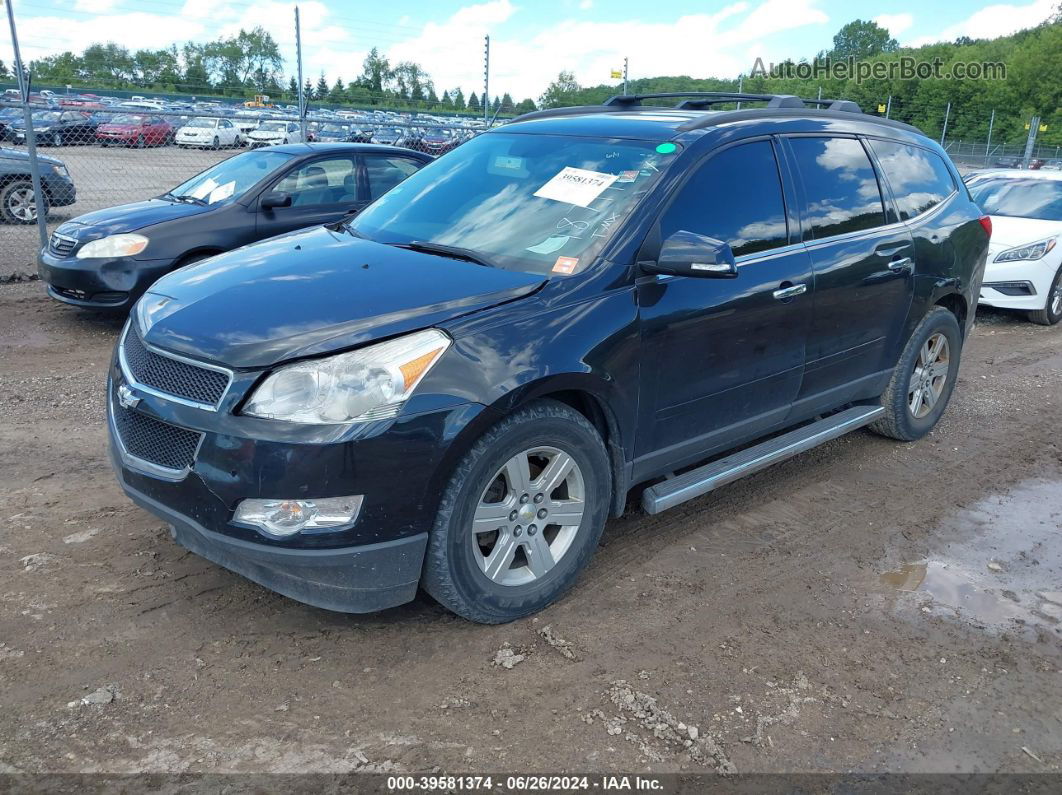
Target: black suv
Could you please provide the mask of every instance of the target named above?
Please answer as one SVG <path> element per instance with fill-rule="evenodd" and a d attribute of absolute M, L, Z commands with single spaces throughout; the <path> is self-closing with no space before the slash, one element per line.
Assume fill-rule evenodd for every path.
<path fill-rule="evenodd" d="M 861 426 L 900 440 L 920 439 L 938 422 L 955 385 L 963 342 L 973 322 L 991 229 L 941 148 L 910 126 L 861 114 L 851 102 L 811 108 L 794 96 L 688 94 L 674 109 L 642 105 L 670 95 L 616 97 L 604 105 L 537 112 L 480 135 L 415 173 L 353 219 L 252 245 L 165 276 L 140 300 L 118 344 L 109 379 L 109 420 L 114 468 L 130 497 L 171 524 L 177 543 L 274 590 L 313 605 L 355 613 L 408 602 L 420 586 L 444 605 L 475 622 L 504 622 L 537 611 L 568 590 L 590 559 L 608 517 L 621 514 L 631 488 L 640 485 L 643 509 L 656 513 Z M 713 111 L 737 100 L 766 107 Z"/>

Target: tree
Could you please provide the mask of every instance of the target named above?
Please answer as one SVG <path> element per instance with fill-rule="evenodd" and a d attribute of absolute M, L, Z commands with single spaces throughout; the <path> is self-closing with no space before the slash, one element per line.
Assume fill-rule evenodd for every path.
<path fill-rule="evenodd" d="M 538 102 L 544 108 L 560 107 L 577 104 L 575 96 L 581 89 L 572 72 L 568 71 L 561 71 L 558 75 L 557 79 L 550 83 Z"/>
<path fill-rule="evenodd" d="M 289 83 L 285 94 L 287 99 L 292 100 L 297 99 L 298 95 L 298 85 L 295 76 L 293 75 L 289 78 Z"/>
<path fill-rule="evenodd" d="M 467 108 L 471 111 L 477 111 L 481 110 L 481 107 L 479 99 L 475 92 L 472 92 L 469 97 L 467 101 Z"/>
<path fill-rule="evenodd" d="M 329 101 L 333 103 L 345 103 L 347 100 L 346 89 L 341 78 L 337 77 L 336 81 L 328 95 Z"/>
<path fill-rule="evenodd" d="M 834 59 L 852 58 L 856 60 L 862 60 L 879 54 L 896 52 L 899 48 L 898 42 L 890 36 L 888 30 L 871 21 L 857 19 L 843 26 L 833 38 L 833 49 L 827 54 Z"/>
<path fill-rule="evenodd" d="M 418 64 L 414 62 L 407 61 L 398 64 L 393 70 L 391 74 L 397 92 L 399 96 L 417 103 L 423 102 L 425 98 L 427 89 L 431 87 L 431 80 L 426 71 Z"/>
<path fill-rule="evenodd" d="M 0 79 L 10 79 L 11 76 L 8 68 L 5 62 L 0 58 Z"/>
<path fill-rule="evenodd" d="M 440 104 L 443 108 L 448 109 L 453 109 L 453 102 L 448 90 L 444 90 L 441 97 Z"/>
<path fill-rule="evenodd" d="M 426 100 L 427 106 L 430 108 L 436 107 L 439 103 L 439 99 L 436 94 L 434 87 L 429 87 L 428 94 Z"/>
<path fill-rule="evenodd" d="M 317 82 L 314 92 L 314 97 L 318 100 L 322 100 L 327 98 L 329 94 L 329 87 L 323 71 L 322 71 Z"/>
<path fill-rule="evenodd" d="M 366 57 L 363 62 L 362 74 L 356 79 L 355 83 L 364 87 L 370 91 L 373 96 L 382 97 L 384 90 L 390 86 L 393 78 L 393 72 L 387 58 L 379 54 L 378 49 L 374 47 Z"/>
<path fill-rule="evenodd" d="M 183 90 L 198 93 L 209 91 L 211 87 L 210 76 L 205 63 L 203 46 L 193 43 L 188 43 L 183 46 L 181 53 L 181 59 L 184 65 L 183 78 L 181 86 Z"/>
<path fill-rule="evenodd" d="M 501 105 L 500 97 L 495 96 L 490 109 L 492 114 L 496 115 L 499 113 Z"/>
<path fill-rule="evenodd" d="M 455 110 L 464 110 L 466 106 L 465 100 L 462 89 L 458 88 L 453 95 L 453 106 Z"/>
<path fill-rule="evenodd" d="M 500 108 L 502 113 L 508 114 L 514 112 L 514 102 L 510 94 L 506 92 L 503 95 L 500 102 Z"/>
<path fill-rule="evenodd" d="M 307 77 L 303 89 L 303 93 L 304 101 L 309 101 L 314 99 L 314 89 L 309 77 Z"/>
<path fill-rule="evenodd" d="M 530 98 L 526 98 L 516 105 L 515 110 L 518 113 L 525 113 L 535 111 L 537 108 L 534 101 Z"/>

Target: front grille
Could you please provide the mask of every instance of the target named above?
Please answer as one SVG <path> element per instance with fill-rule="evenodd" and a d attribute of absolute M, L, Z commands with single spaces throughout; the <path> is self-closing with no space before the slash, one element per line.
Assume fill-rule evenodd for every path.
<path fill-rule="evenodd" d="M 61 257 L 66 257 L 73 251 L 77 244 L 77 239 L 53 231 L 49 241 L 49 250 L 55 255 Z"/>
<path fill-rule="evenodd" d="M 202 433 L 174 426 L 112 402 L 112 409 L 115 428 L 125 452 L 132 457 L 169 470 L 182 471 L 191 468 Z"/>
<path fill-rule="evenodd" d="M 228 386 L 230 378 L 228 373 L 201 367 L 156 353 L 145 346 L 135 330 L 131 328 L 126 333 L 123 343 L 123 356 L 131 377 L 140 384 L 162 393 L 197 403 L 216 407 Z"/>

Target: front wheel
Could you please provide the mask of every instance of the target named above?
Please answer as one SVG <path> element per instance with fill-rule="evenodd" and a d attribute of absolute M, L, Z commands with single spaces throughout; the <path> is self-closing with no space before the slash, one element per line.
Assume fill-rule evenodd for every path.
<path fill-rule="evenodd" d="M 444 493 L 428 546 L 422 585 L 437 601 L 462 617 L 480 623 L 505 623 L 539 611 L 567 592 L 588 563 L 598 543 L 608 512 L 611 490 L 609 459 L 599 433 L 582 415 L 563 404 L 546 400 L 529 404 L 492 427 L 471 448 L 455 470 Z"/>
<path fill-rule="evenodd" d="M 1027 317 L 1034 323 L 1047 326 L 1058 324 L 1062 319 L 1062 267 L 1060 267 L 1052 283 L 1043 309 L 1029 312 Z"/>
<path fill-rule="evenodd" d="M 913 441 L 923 437 L 937 424 L 947 405 L 956 382 L 962 346 L 962 335 L 956 316 L 946 308 L 938 306 L 931 310 L 915 330 L 903 351 L 881 400 L 886 413 L 883 418 L 871 425 L 871 429 L 882 435 L 903 441 Z"/>
<path fill-rule="evenodd" d="M 54 133 L 52 137 L 52 142 L 53 146 L 58 147 L 62 146 L 63 142 L 62 134 L 58 133 Z"/>
<path fill-rule="evenodd" d="M 0 190 L 0 215 L 6 223 L 23 225 L 35 223 L 37 219 L 37 206 L 32 185 L 30 181 L 15 181 L 9 183 Z M 47 204 L 44 209 L 47 216 Z"/>
<path fill-rule="evenodd" d="M 212 150 L 216 150 L 220 149 L 220 141 L 218 136 L 214 136 L 212 144 Z"/>

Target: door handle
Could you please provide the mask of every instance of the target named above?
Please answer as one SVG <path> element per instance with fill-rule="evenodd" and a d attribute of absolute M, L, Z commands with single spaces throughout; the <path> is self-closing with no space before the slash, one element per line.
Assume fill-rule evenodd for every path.
<path fill-rule="evenodd" d="M 888 267 L 891 270 L 895 272 L 904 271 L 910 271 L 913 267 L 913 259 L 910 257 L 903 257 L 901 258 L 896 258 L 889 262 Z"/>
<path fill-rule="evenodd" d="M 773 297 L 778 300 L 786 300 L 806 293 L 807 289 L 807 284 L 798 284 L 778 289 L 773 292 Z"/>

